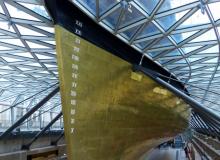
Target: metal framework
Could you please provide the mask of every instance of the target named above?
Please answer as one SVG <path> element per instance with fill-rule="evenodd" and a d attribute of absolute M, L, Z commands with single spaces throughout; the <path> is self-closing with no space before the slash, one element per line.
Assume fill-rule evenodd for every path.
<path fill-rule="evenodd" d="M 219 67 L 220 57 L 219 53 L 220 39 L 219 35 L 220 23 L 220 15 L 218 14 L 220 6 L 220 0 L 156 0 L 152 1 L 140 0 L 71 0 L 72 3 L 78 7 L 100 25 L 117 37 L 144 55 L 164 68 L 178 78 L 178 80 L 184 84 L 191 97 L 196 101 L 205 106 L 208 112 L 210 111 L 218 117 L 220 114 L 220 103 L 218 90 L 220 89 L 220 71 Z M 41 102 L 58 84 L 58 77 L 55 47 L 53 22 L 45 7 L 43 0 L 0 0 L 0 109 L 0 122 L 5 125 L 5 130 L 15 126 L 17 121 L 33 110 L 35 106 Z M 23 130 L 33 130 L 33 120 L 37 118 L 40 123 L 35 127 L 39 130 L 48 126 L 48 123 L 44 124 L 45 115 L 49 113 L 49 121 L 53 120 L 55 116 L 59 114 L 61 109 L 60 104 L 60 97 L 59 92 L 32 114 L 19 124 Z M 212 118 L 196 110 L 190 121 L 191 127 L 207 134 L 219 134 L 218 122 Z M 5 122 L 4 116 L 9 117 Z M 60 121 L 62 124 L 62 117 Z"/>
<path fill-rule="evenodd" d="M 196 131 L 210 136 L 217 137 L 220 141 L 220 127 L 219 123 L 217 123 L 208 117 L 205 116 L 193 111 L 191 116 L 190 123 L 191 128 L 192 128 Z"/>
<path fill-rule="evenodd" d="M 196 130 L 197 131 L 202 133 L 220 138 L 220 117 L 208 109 L 203 107 L 203 106 L 192 98 L 187 95 L 181 91 L 177 89 L 165 81 L 158 77 L 157 73 L 154 73 L 154 72 L 139 65 L 138 66 L 134 66 L 134 70 L 136 71 L 140 71 L 147 75 L 163 86 L 171 91 L 176 95 L 180 97 L 191 106 L 193 110 L 191 116 L 191 118 L 189 122 L 191 128 Z"/>
<path fill-rule="evenodd" d="M 179 0 L 172 1 L 164 0 L 149 1 L 139 0 L 72 0 L 72 3 L 77 6 L 95 21 L 110 32 L 146 56 L 162 66 L 175 75 L 186 87 L 190 94 L 194 99 L 220 116 L 220 106 L 210 102 L 216 102 L 220 104 L 218 100 L 219 95 L 212 94 L 212 91 L 217 92 L 220 88 L 219 49 L 219 34 L 220 16 L 218 13 L 218 8 L 220 8 L 220 0 L 187 0 L 183 1 Z"/>
<path fill-rule="evenodd" d="M 41 136 L 56 122 L 62 115 L 62 112 L 60 112 L 52 121 L 39 132 L 34 138 L 29 141 L 31 142 L 27 142 L 29 143 L 23 145 L 22 148 L 23 149 L 29 149 L 32 144 Z M 62 136 L 62 133 L 61 134 Z"/>
<path fill-rule="evenodd" d="M 44 5 L 44 0 L 0 0 L 0 85 L 0 124 L 1 122 L 0 132 L 4 132 L 8 128 L 12 126 L 21 118 L 32 110 L 36 104 L 37 104 L 53 90 L 58 84 L 58 77 L 56 57 L 55 49 L 54 30 L 53 23 Z M 38 130 L 45 127 L 61 110 L 60 103 L 60 95 L 58 93 L 46 103 L 30 117 L 23 122 L 21 128 L 20 126 L 21 131 Z"/>
<path fill-rule="evenodd" d="M 2 139 L 6 137 L 7 136 L 23 122 L 35 112 L 41 107 L 50 99 L 58 92 L 59 92 L 59 87 L 56 88 L 49 94 L 36 105 L 33 107 L 25 114 L 19 119 L 11 126 L 3 133 L 0 135 L 0 139 Z M 50 121 L 49 125 L 51 123 Z"/>

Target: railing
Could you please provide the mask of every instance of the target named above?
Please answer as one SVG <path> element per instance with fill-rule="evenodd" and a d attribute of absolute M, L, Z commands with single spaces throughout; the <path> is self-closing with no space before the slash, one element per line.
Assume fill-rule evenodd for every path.
<path fill-rule="evenodd" d="M 201 152 L 202 149 L 203 154 L 204 154 L 208 157 L 210 157 L 207 159 L 219 160 L 220 158 L 220 141 L 211 137 L 209 137 L 205 135 L 199 133 L 195 133 L 193 139 L 193 144 L 197 146 Z"/>
<path fill-rule="evenodd" d="M 28 121 L 28 124 L 27 122 L 18 127 L 17 126 L 17 130 L 24 131 L 36 131 L 40 130 L 46 126 L 50 121 Z M 1 120 L 0 123 L 0 132 L 3 132 L 12 125 L 10 120 Z M 50 128 L 52 130 L 59 130 L 63 128 L 64 126 L 63 127 L 63 122 L 59 120 L 53 124 Z"/>
<path fill-rule="evenodd" d="M 195 136 L 200 139 L 207 143 L 209 145 L 210 145 L 215 149 L 220 151 L 220 140 L 219 140 L 215 138 L 209 137 L 205 135 L 199 134 L 201 133 L 196 133 Z"/>

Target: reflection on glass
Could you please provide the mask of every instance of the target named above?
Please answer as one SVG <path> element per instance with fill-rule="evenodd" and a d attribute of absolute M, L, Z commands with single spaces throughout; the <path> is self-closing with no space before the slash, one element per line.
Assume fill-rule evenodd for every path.
<path fill-rule="evenodd" d="M 167 30 L 173 25 L 180 19 L 189 11 L 187 10 L 185 11 L 184 11 L 177 13 L 162 17 L 157 19 L 157 23 L 158 21 L 160 25 L 166 30 Z"/>
<path fill-rule="evenodd" d="M 8 10 L 11 17 L 25 19 L 37 21 L 39 21 L 39 19 L 38 19 L 33 16 L 29 14 L 24 12 L 24 11 L 18 9 L 11 5 L 6 3 L 7 4 L 5 4 Z"/>
<path fill-rule="evenodd" d="M 208 5 L 210 9 L 215 21 L 219 20 L 220 18 L 219 10 L 220 8 L 220 2 L 214 2 L 216 3 L 212 3 Z"/>
<path fill-rule="evenodd" d="M 205 24 L 210 23 L 210 21 L 207 15 L 208 14 L 202 14 L 201 10 L 196 11 L 192 16 L 191 16 L 181 24 L 178 28 L 183 28 L 195 26 Z"/>
<path fill-rule="evenodd" d="M 139 48 L 143 49 L 147 46 L 152 42 L 153 42 L 153 40 L 149 40 L 147 41 L 141 42 L 137 44 Z"/>
<path fill-rule="evenodd" d="M 219 47 L 220 46 L 216 45 L 212 47 L 202 51 L 199 53 L 210 53 L 208 54 L 213 53 L 219 53 Z"/>
<path fill-rule="evenodd" d="M 189 42 L 200 42 L 204 41 L 217 40 L 214 30 L 215 29 L 212 29 L 208 31 L 196 38 Z"/>
<path fill-rule="evenodd" d="M 1 6 L 0 7 L 0 13 L 3 13 L 4 15 L 4 12 Z"/>
<path fill-rule="evenodd" d="M 186 53 L 192 52 L 193 51 L 203 46 L 196 46 L 194 47 L 183 47 L 182 50 Z"/>
<path fill-rule="evenodd" d="M 166 37 L 165 37 L 161 39 L 157 44 L 152 47 L 152 48 L 156 48 L 161 47 L 172 45 L 172 44 L 168 38 Z"/>
<path fill-rule="evenodd" d="M 165 55 L 168 56 L 178 56 L 182 54 L 177 50 L 179 49 L 176 49 L 172 51 Z"/>
<path fill-rule="evenodd" d="M 100 15 L 101 15 L 107 11 L 107 10 L 111 8 L 118 3 L 119 3 L 118 0 L 100 0 L 99 3 L 99 7 Z"/>
<path fill-rule="evenodd" d="M 135 22 L 137 21 L 145 18 L 143 14 L 141 14 L 141 12 L 133 6 L 130 4 L 130 5 L 126 7 L 129 7 L 125 9 L 125 13 L 124 13 L 122 18 L 121 19 L 120 25 L 119 28 L 120 28 Z"/>
<path fill-rule="evenodd" d="M 96 14 L 96 0 L 76 0 L 80 3 L 89 11 L 94 15 Z"/>
<path fill-rule="evenodd" d="M 146 25 L 141 33 L 139 34 L 138 38 L 143 37 L 154 35 L 160 33 L 159 29 L 152 23 L 150 21 L 149 24 Z"/>
<path fill-rule="evenodd" d="M 0 42 L 6 43 L 18 46 L 24 47 L 23 43 L 19 40 L 21 39 L 0 39 Z"/>
<path fill-rule="evenodd" d="M 174 34 L 170 36 L 173 38 L 174 38 L 174 40 L 178 43 L 179 43 L 189 37 L 196 33 L 198 31 L 193 31 L 191 32 L 187 32 L 178 34 Z"/>
<path fill-rule="evenodd" d="M 116 9 L 118 10 L 114 12 L 108 16 L 103 20 L 105 24 L 107 24 L 110 28 L 114 29 L 117 23 L 120 13 L 121 9 Z"/>
<path fill-rule="evenodd" d="M 167 11 L 171 9 L 177 8 L 182 6 L 187 5 L 191 3 L 198 1 L 196 0 L 165 0 L 161 7 L 160 8 L 158 12 L 159 13 L 165 11 Z"/>
<path fill-rule="evenodd" d="M 122 36 L 129 40 L 130 40 L 130 39 L 134 34 L 135 32 L 136 34 L 137 29 L 141 26 L 138 26 L 134 27 L 125 31 L 122 33 L 121 34 Z"/>
<path fill-rule="evenodd" d="M 144 0 L 136 0 L 137 3 L 146 11 L 147 11 L 148 14 L 150 14 L 156 6 L 158 4 L 159 0 L 154 0 L 150 1 Z"/>
<path fill-rule="evenodd" d="M 24 3 L 18 3 L 25 7 L 37 13 L 38 14 L 47 18 L 50 19 L 50 18 L 44 6 L 32 4 Z"/>

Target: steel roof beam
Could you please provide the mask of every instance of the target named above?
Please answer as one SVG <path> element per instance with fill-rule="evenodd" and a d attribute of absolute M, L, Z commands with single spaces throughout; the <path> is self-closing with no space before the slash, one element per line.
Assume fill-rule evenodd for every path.
<path fill-rule="evenodd" d="M 37 104 L 33 107 L 25 114 L 19 119 L 11 126 L 4 132 L 0 135 L 0 139 L 2 139 L 6 137 L 15 129 L 29 117 L 36 111 L 41 107 L 56 94 L 59 92 L 59 87 L 56 88 L 43 99 Z"/>
<path fill-rule="evenodd" d="M 50 123 L 41 130 L 34 138 L 29 141 L 31 142 L 27 142 L 29 143 L 23 145 L 22 148 L 23 149 L 29 149 L 32 144 L 40 137 L 55 123 L 62 115 L 62 112 L 60 112 L 54 119 L 50 121 Z"/>

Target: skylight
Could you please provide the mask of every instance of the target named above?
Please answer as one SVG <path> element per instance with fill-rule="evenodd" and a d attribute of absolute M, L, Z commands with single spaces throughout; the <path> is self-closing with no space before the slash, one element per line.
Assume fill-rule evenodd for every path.
<path fill-rule="evenodd" d="M 136 46 L 144 55 L 159 63 L 180 79 L 182 79 L 181 74 L 182 73 L 187 81 L 183 83 L 190 83 L 199 82 L 202 84 L 206 81 L 206 85 L 202 85 L 203 91 L 189 93 L 193 95 L 203 94 L 205 99 L 212 99 L 213 95 L 208 91 L 212 89 L 213 76 L 220 70 L 218 66 L 219 48 L 219 42 L 216 35 L 214 24 L 219 30 L 220 20 L 220 13 L 219 15 L 220 2 L 210 1 L 204 4 L 197 0 L 182 0 L 148 1 L 142 0 L 126 1 L 124 0 L 110 1 L 107 3 L 112 7 L 110 12 L 108 7 L 101 5 L 98 8 L 95 1 L 76 0 L 71 0 L 74 4 L 79 6 L 84 12 L 88 11 L 94 13 L 89 15 L 94 19 L 104 22 L 108 31 L 111 27 L 112 32 L 132 46 Z M 101 10 L 101 14 L 105 15 L 104 19 L 99 20 L 95 13 L 97 8 Z M 120 16 L 121 10 L 126 4 L 127 8 L 126 12 L 121 14 Z M 220 77 L 215 79 L 215 83 L 220 84 Z M 200 99 L 199 102 L 205 105 L 204 101 Z M 207 13 L 210 8 L 211 13 Z M 121 29 L 121 24 L 123 24 L 123 28 Z M 188 91 L 191 91 L 190 86 Z M 199 85 L 198 83 L 194 85 Z"/>

